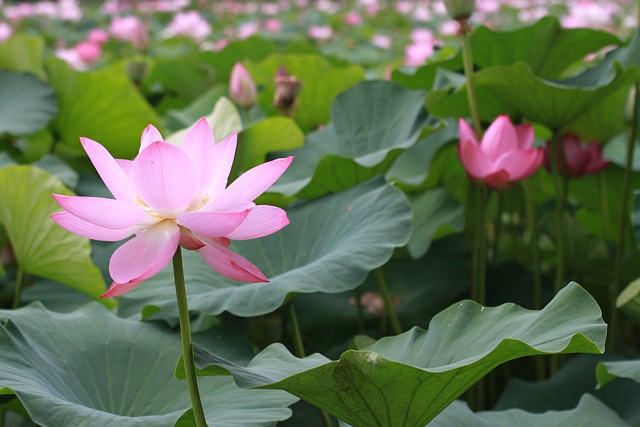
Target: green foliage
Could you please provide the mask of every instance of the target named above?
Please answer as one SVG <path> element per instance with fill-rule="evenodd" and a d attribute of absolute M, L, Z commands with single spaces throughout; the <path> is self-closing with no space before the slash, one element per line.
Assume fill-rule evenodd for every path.
<path fill-rule="evenodd" d="M 90 256 L 90 247 L 88 239 L 73 234 L 63 229 L 48 217 L 61 209 L 52 197 L 52 193 L 67 195 L 74 194 L 64 186 L 60 180 L 40 169 L 28 166 L 8 166 L 0 169 L 0 192 L 3 196 L 4 203 L 0 204 L 0 222 L 5 229 L 20 268 L 28 274 L 45 277 L 59 282 L 95 298 L 104 292 L 105 284 L 99 271 L 92 262 Z"/>
<path fill-rule="evenodd" d="M 301 360 L 291 355 L 281 345 L 273 345 L 262 352 L 246 369 L 202 350 L 198 352 L 196 365 L 204 375 L 221 375 L 227 370 L 241 387 L 285 390 L 329 412 L 352 425 L 392 425 L 398 420 L 404 420 L 404 425 L 421 427 L 432 420 L 469 387 L 497 366 L 510 360 L 531 355 L 581 352 L 603 353 L 606 330 L 599 308 L 591 296 L 575 283 L 566 286 L 542 311 L 529 311 L 510 303 L 491 309 L 469 301 L 463 301 L 438 314 L 431 322 L 428 332 L 417 328 L 395 337 L 384 338 L 364 350 L 344 352 L 339 360 L 327 363 L 324 357 L 317 354 Z M 574 308 L 574 317 L 568 321 L 563 317 L 565 306 L 570 303 Z"/>
<path fill-rule="evenodd" d="M 0 70 L 0 133 L 25 134 L 30 134 L 44 127 L 55 116 L 57 109 L 56 99 L 53 89 L 30 74 L 24 73 L 13 73 Z"/>
<path fill-rule="evenodd" d="M 132 158 L 137 152 L 142 131 L 149 123 L 159 127 L 159 117 L 138 91 L 128 78 L 123 66 L 117 64 L 99 71 L 87 72 L 76 72 L 62 61 L 54 60 L 47 63 L 47 71 L 51 84 L 55 88 L 59 104 L 59 111 L 53 122 L 53 127 L 59 139 L 57 149 L 77 156 L 84 154 L 78 138 L 87 137 L 99 142 L 106 147 L 113 156 L 119 158 Z"/>
<path fill-rule="evenodd" d="M 0 362 L 0 389 L 3 394 L 11 393 L 16 395 L 35 422 L 44 425 L 101 425 L 170 427 L 175 425 L 184 426 L 185 420 L 178 421 L 191 406 L 185 384 L 174 379 L 171 372 L 180 352 L 180 338 L 172 331 L 154 324 L 122 319 L 117 317 L 95 302 L 69 314 L 59 314 L 48 311 L 37 303 L 17 311 L 1 310 L 0 351 L 5 355 Z M 291 416 L 287 407 L 297 399 L 283 392 L 242 390 L 235 386 L 230 378 L 211 378 L 200 381 L 200 388 L 204 396 L 203 402 L 209 422 L 213 425 L 267 426 Z M 205 344 L 220 347 L 225 344 L 208 339 Z"/>

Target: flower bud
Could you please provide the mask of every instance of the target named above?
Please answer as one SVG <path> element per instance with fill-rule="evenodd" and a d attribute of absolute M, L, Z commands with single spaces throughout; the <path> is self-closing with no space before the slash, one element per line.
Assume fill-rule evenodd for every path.
<path fill-rule="evenodd" d="M 246 69 L 241 63 L 237 62 L 234 66 L 232 70 L 230 79 L 229 92 L 232 99 L 236 104 L 246 109 L 252 107 L 256 102 L 256 85 L 252 78 Z"/>
<path fill-rule="evenodd" d="M 298 94 L 301 88 L 302 84 L 297 78 L 289 74 L 284 67 L 280 66 L 277 71 L 275 81 L 274 106 L 282 110 L 283 112 L 288 114 L 294 105 Z"/>
<path fill-rule="evenodd" d="M 469 18 L 473 14 L 475 7 L 475 0 L 442 0 L 450 17 L 456 20 L 464 18 Z"/>

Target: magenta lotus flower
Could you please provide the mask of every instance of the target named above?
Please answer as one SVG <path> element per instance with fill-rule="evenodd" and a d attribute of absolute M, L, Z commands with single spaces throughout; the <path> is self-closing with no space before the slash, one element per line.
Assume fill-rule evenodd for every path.
<path fill-rule="evenodd" d="M 191 250 L 197 250 L 208 265 L 223 276 L 242 282 L 264 282 L 268 281 L 262 272 L 250 262 L 228 248 L 232 240 L 245 240 L 266 236 L 279 230 L 289 223 L 285 211 L 277 207 L 265 205 L 256 206 L 253 201 L 276 181 L 288 167 L 294 157 L 277 159 L 257 166 L 243 174 L 227 187 L 227 182 L 235 154 L 237 137 L 234 133 L 216 144 L 209 123 L 203 118 L 189 130 L 180 146 L 165 142 L 156 128 L 150 125 L 143 131 L 139 153 L 133 161 L 114 159 L 102 145 L 88 138 L 80 138 L 83 147 L 114 199 L 93 197 L 54 195 L 55 200 L 66 210 L 52 215 L 53 219 L 64 228 L 74 233 L 94 240 L 118 241 L 136 234 L 116 250 L 110 260 L 109 268 L 113 283 L 102 297 L 112 297 L 126 293 L 157 273 L 168 264 L 179 246 Z"/>
<path fill-rule="evenodd" d="M 601 144 L 594 142 L 587 144 L 582 144 L 580 140 L 576 135 L 570 134 L 566 134 L 563 139 L 564 159 L 564 163 L 559 151 L 557 158 L 558 171 L 563 175 L 577 178 L 583 176 L 597 173 L 606 168 L 609 163 L 603 156 Z M 544 152 L 544 165 L 547 171 L 551 171 L 551 144 L 549 140 Z M 566 163 L 566 170 L 563 164 Z"/>
<path fill-rule="evenodd" d="M 508 116 L 503 115 L 496 118 L 487 130 L 480 143 L 478 142 L 474 132 L 467 122 L 462 119 L 459 120 L 459 136 L 458 155 L 468 175 L 474 180 L 483 182 L 491 187 L 500 189 L 508 187 L 508 183 L 525 179 L 534 173 L 540 166 L 543 160 L 543 150 L 532 148 L 534 134 L 531 125 L 521 125 L 514 127 Z"/>

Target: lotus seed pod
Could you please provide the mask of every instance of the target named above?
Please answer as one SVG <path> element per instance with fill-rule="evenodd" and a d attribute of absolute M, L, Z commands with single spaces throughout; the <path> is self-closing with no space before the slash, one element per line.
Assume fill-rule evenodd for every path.
<path fill-rule="evenodd" d="M 445 6 L 450 17 L 457 20 L 470 17 L 472 15 L 475 8 L 475 0 L 443 0 Z"/>

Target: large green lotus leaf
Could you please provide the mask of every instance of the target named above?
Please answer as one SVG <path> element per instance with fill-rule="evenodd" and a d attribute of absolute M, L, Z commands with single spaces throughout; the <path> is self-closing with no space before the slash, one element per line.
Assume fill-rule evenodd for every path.
<path fill-rule="evenodd" d="M 60 314 L 48 311 L 38 303 L 16 311 L 0 311 L 2 326 L 0 338 L 0 388 L 17 396 L 35 422 L 47 426 L 120 426 L 172 427 L 191 406 L 186 383 L 173 378 L 173 369 L 181 351 L 179 334 L 154 324 L 121 319 L 94 302 L 70 314 Z M 290 417 L 290 410 L 286 407 L 296 401 L 295 397 L 283 392 L 243 390 L 234 385 L 232 379 L 216 378 L 203 378 L 199 384 L 207 419 L 213 426 L 273 426 L 277 421 Z"/>
<path fill-rule="evenodd" d="M 142 82 L 142 90 L 157 98 L 159 94 L 162 98 L 159 110 L 164 111 L 163 105 L 167 105 L 183 107 L 209 89 L 215 82 L 214 70 L 204 60 L 203 53 L 194 56 L 166 59 L 159 59 L 152 62 L 149 71 Z"/>
<path fill-rule="evenodd" d="M 159 126 L 159 117 L 128 78 L 124 68 L 121 63 L 98 71 L 82 72 L 73 71 L 65 62 L 58 60 L 47 61 L 47 70 L 51 83 L 55 88 L 59 103 L 59 112 L 53 123 L 59 139 L 57 147 L 77 155 L 84 154 L 78 137 L 84 136 L 97 141 L 104 145 L 115 158 L 130 158 L 137 154 L 141 133 L 148 124 Z"/>
<path fill-rule="evenodd" d="M 409 198 L 414 216 L 412 236 L 408 244 L 408 251 L 415 260 L 421 257 L 430 249 L 432 239 L 456 232 L 461 232 L 464 228 L 464 209 L 445 189 L 437 188 Z"/>
<path fill-rule="evenodd" d="M 259 102 L 264 109 L 274 113 L 278 110 L 273 107 L 274 89 L 274 80 L 278 66 L 284 66 L 288 72 L 302 82 L 302 87 L 297 98 L 297 105 L 293 113 L 293 118 L 305 133 L 329 121 L 331 103 L 338 94 L 353 86 L 364 79 L 364 72 L 362 68 L 356 65 L 344 66 L 336 66 L 320 55 L 301 55 L 290 54 L 286 55 L 273 55 L 258 64 L 251 63 L 247 64 L 247 68 L 258 86 L 265 88 L 258 96 Z"/>
<path fill-rule="evenodd" d="M 43 170 L 28 166 L 11 166 L 0 169 L 0 193 L 3 197 L 3 201 L 0 205 L 0 220 L 6 231 L 17 259 L 20 268 L 29 274 L 45 277 L 59 282 L 96 298 L 104 292 L 105 286 L 101 273 L 91 260 L 89 240 L 66 231 L 49 218 L 51 214 L 62 210 L 50 194 L 54 193 L 68 195 L 72 194 L 59 180 Z"/>
<path fill-rule="evenodd" d="M 285 117 L 271 117 L 257 123 L 242 131 L 239 135 L 237 151 L 235 156 L 232 176 L 236 176 L 245 171 L 264 162 L 268 153 L 290 150 L 296 149 L 304 145 L 305 138 L 303 133 L 292 119 Z"/>
<path fill-rule="evenodd" d="M 513 379 L 508 383 L 494 409 L 501 410 L 512 408 L 518 408 L 530 412 L 539 413 L 551 410 L 568 410 L 575 407 L 585 393 L 592 395 L 612 409 L 621 417 L 632 425 L 637 426 L 640 422 L 640 409 L 637 404 L 640 398 L 640 384 L 630 379 L 624 378 L 619 378 L 599 388 L 596 379 L 597 366 L 603 362 L 610 363 L 613 356 L 580 355 L 567 361 L 553 377 L 543 381 L 528 382 L 520 379 Z"/>
<path fill-rule="evenodd" d="M 608 32 L 585 28 L 563 29 L 556 17 L 547 16 L 528 27 L 511 31 L 494 31 L 484 27 L 479 27 L 472 36 L 471 40 L 474 63 L 482 69 L 494 66 L 509 65 L 522 61 L 528 64 L 536 75 L 542 78 L 549 79 L 558 78 L 572 64 L 583 59 L 585 55 L 611 45 L 618 45 L 622 42 L 612 34 Z M 530 42 L 535 39 L 535 43 Z"/>
<path fill-rule="evenodd" d="M 29 72 L 39 77 L 40 79 L 45 80 L 45 75 L 43 67 L 43 59 L 45 44 L 44 39 L 40 37 L 20 34 L 17 34 L 0 44 L 0 69 L 17 72 Z"/>
<path fill-rule="evenodd" d="M 191 126 L 195 123 L 202 117 L 210 114 L 213 110 L 217 101 L 226 94 L 227 90 L 224 86 L 218 85 L 211 88 L 203 93 L 186 107 L 180 110 L 172 109 L 168 111 L 165 117 L 165 128 L 171 131 L 176 131 L 183 128 Z"/>
<path fill-rule="evenodd" d="M 627 361 L 605 362 L 599 363 L 596 369 L 596 375 L 599 387 L 602 387 L 611 381 L 616 378 L 629 378 L 636 382 L 640 383 L 640 360 L 629 360 Z"/>
<path fill-rule="evenodd" d="M 626 286 L 618 296 L 616 302 L 616 306 L 621 309 L 630 316 L 636 319 L 640 319 L 640 278 L 636 279 Z"/>
<path fill-rule="evenodd" d="M 610 76 L 601 82 L 589 82 L 582 80 L 550 81 L 535 75 L 530 66 L 522 61 L 510 66 L 496 66 L 479 71 L 475 75 L 477 95 L 481 118 L 488 120 L 492 119 L 500 112 L 538 122 L 552 129 L 560 129 L 574 122 L 595 104 L 607 98 L 611 94 L 630 84 L 636 78 L 637 70 L 621 71 L 614 76 Z M 464 116 L 469 114 L 466 88 L 452 84 L 430 94 L 427 105 L 431 113 L 440 116 L 455 115 Z M 607 133 L 614 132 L 615 123 L 607 127 Z M 618 105 L 608 104 L 610 108 L 618 109 Z M 611 97 L 608 102 L 615 103 L 615 97 Z"/>
<path fill-rule="evenodd" d="M 611 51 L 606 56 L 598 65 L 579 74 L 572 78 L 566 80 L 567 84 L 572 84 L 580 86 L 599 86 L 609 83 L 618 73 L 620 68 L 627 68 L 635 66 L 640 66 L 640 32 L 636 31 L 630 40 L 627 44 Z"/>
<path fill-rule="evenodd" d="M 631 425 L 623 420 L 612 410 L 593 396 L 587 394 L 582 397 L 577 407 L 571 410 L 559 411 L 550 411 L 539 414 L 532 413 L 517 409 L 502 411 L 493 411 L 474 413 L 470 410 L 466 403 L 459 401 L 454 402 L 429 424 L 429 427 L 494 427 L 498 426 L 521 427 L 627 427 Z"/>
<path fill-rule="evenodd" d="M 247 61 L 259 62 L 278 51 L 278 46 L 273 42 L 255 36 L 242 40 L 237 40 L 232 42 L 220 51 L 216 52 L 207 51 L 201 54 L 205 62 L 214 67 L 217 83 L 227 86 L 230 79 L 230 74 L 235 63 Z"/>
<path fill-rule="evenodd" d="M 214 274 L 194 252 L 185 252 L 185 271 L 190 308 L 211 314 L 218 314 L 225 311 L 241 316 L 254 316 L 271 312 L 281 306 L 288 294 L 321 292 L 338 293 L 355 288 L 364 281 L 369 272 L 387 262 L 395 249 L 408 243 L 411 225 L 410 207 L 402 192 L 384 183 L 382 179 L 377 179 L 343 192 L 288 209 L 289 225 L 277 233 L 257 240 L 233 242 L 231 248 L 253 262 L 269 279 L 271 283 L 241 284 Z M 121 298 L 120 310 L 122 315 L 129 316 L 140 313 L 143 307 L 151 304 L 176 315 L 172 269 L 166 269 Z"/>
<path fill-rule="evenodd" d="M 220 141 L 231 134 L 242 130 L 242 121 L 235 105 L 227 97 L 222 97 L 216 102 L 213 110 L 206 118 L 211 127 L 216 141 Z M 186 127 L 171 134 L 165 140 L 177 145 L 181 144 L 188 131 L 195 123 L 195 122 Z"/>
<path fill-rule="evenodd" d="M 591 106 L 576 120 L 568 125 L 565 129 L 566 132 L 575 134 L 581 137 L 585 141 L 598 141 L 603 143 L 609 140 L 621 132 L 625 129 L 625 109 L 630 89 L 633 83 L 629 82 Z"/>
<path fill-rule="evenodd" d="M 587 54 L 608 46 L 620 44 L 620 40 L 610 33 L 591 29 L 578 28 L 574 29 L 562 29 L 556 17 L 545 17 L 531 26 L 510 31 L 495 31 L 483 26 L 478 27 L 471 36 L 472 52 L 474 63 L 482 69 L 500 65 L 506 66 L 522 61 L 530 65 L 535 74 L 543 78 L 556 78 L 572 64 L 580 60 Z M 397 71 L 393 75 L 393 80 L 406 87 L 417 89 L 431 89 L 435 79 L 438 68 L 454 71 L 463 69 L 460 54 L 440 62 L 431 63 L 417 69 L 414 75 L 407 75 Z"/>
<path fill-rule="evenodd" d="M 542 311 L 529 311 L 510 303 L 490 309 L 468 300 L 454 305 L 433 317 L 428 332 L 417 327 L 399 336 L 383 338 L 365 350 L 344 352 L 339 360 L 323 364 L 324 356 L 314 355 L 301 360 L 295 357 L 278 344 L 268 347 L 245 369 L 199 348 L 196 364 L 203 375 L 218 375 L 229 372 L 240 386 L 285 390 L 355 426 L 385 426 L 398 425 L 422 427 L 432 420 L 468 388 L 500 364 L 517 358 L 542 354 L 587 353 L 603 353 L 606 330 L 598 305 L 586 291 L 575 283 L 569 283 Z M 568 305 L 573 309 L 567 314 Z"/>
<path fill-rule="evenodd" d="M 384 81 L 367 81 L 359 84 L 336 97 L 331 110 L 331 123 L 325 128 L 310 134 L 304 147 L 292 153 L 296 156 L 296 160 L 272 189 L 286 195 L 296 195 L 306 198 L 313 198 L 329 192 L 336 192 L 350 187 L 386 171 L 400 152 L 414 145 L 421 135 L 421 131 L 428 122 L 428 117 L 424 108 L 424 92 L 407 90 L 393 83 Z"/>
<path fill-rule="evenodd" d="M 458 139 L 458 124 L 453 120 L 450 119 L 445 121 L 442 127 L 427 136 L 420 139 L 416 144 L 400 154 L 386 175 L 386 179 L 391 182 L 397 180 L 407 185 L 414 186 L 419 186 L 426 180 L 431 168 L 431 163 L 440 148 L 449 142 Z"/>
<path fill-rule="evenodd" d="M 0 133 L 23 134 L 31 134 L 44 127 L 54 116 L 57 110 L 57 105 L 54 89 L 31 74 L 25 73 L 17 73 L 0 70 Z"/>

